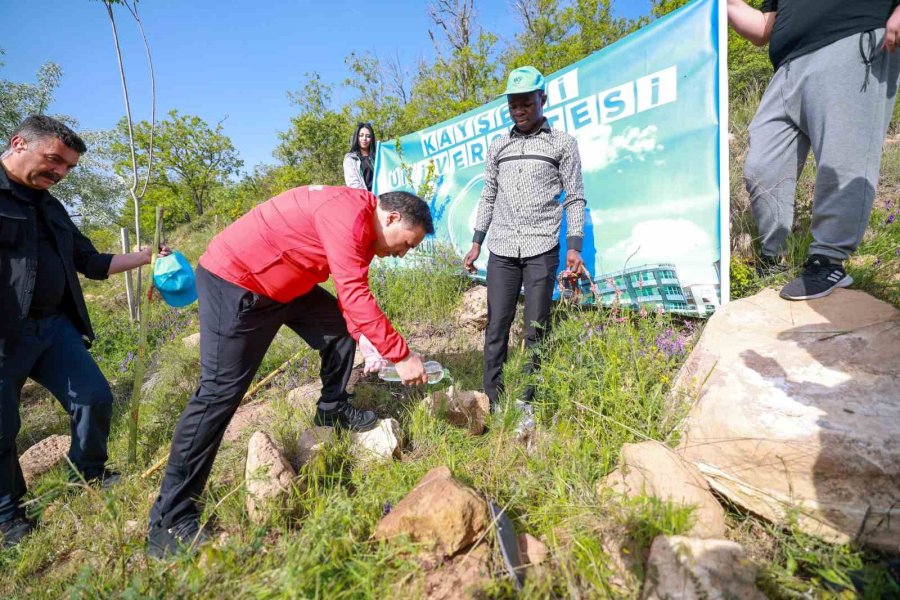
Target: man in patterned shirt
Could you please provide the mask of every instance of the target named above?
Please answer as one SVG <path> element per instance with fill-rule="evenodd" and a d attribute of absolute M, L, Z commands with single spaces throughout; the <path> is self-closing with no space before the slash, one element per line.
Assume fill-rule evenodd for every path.
<path fill-rule="evenodd" d="M 528 66 L 512 70 L 505 92 L 511 117 L 515 124 L 509 132 L 493 141 L 487 152 L 484 186 L 478 211 L 472 247 L 463 260 L 465 268 L 471 273 L 489 230 L 488 249 L 490 253 L 487 269 L 488 319 L 484 349 L 484 389 L 493 410 L 497 408 L 502 387 L 501 370 L 507 358 L 510 329 L 520 291 L 525 284 L 525 344 L 530 354 L 525 372 L 534 372 L 538 365 L 536 346 L 548 329 L 552 296 L 559 264 L 559 236 L 563 209 L 567 217 L 566 268 L 577 273 L 584 267 L 581 255 L 585 206 L 580 157 L 576 141 L 571 135 L 551 128 L 542 113 L 546 99 L 543 76 L 536 68 Z M 531 404 L 534 392 L 533 386 L 529 386 L 517 405 L 524 415 L 519 429 L 528 429 L 535 426 Z"/>

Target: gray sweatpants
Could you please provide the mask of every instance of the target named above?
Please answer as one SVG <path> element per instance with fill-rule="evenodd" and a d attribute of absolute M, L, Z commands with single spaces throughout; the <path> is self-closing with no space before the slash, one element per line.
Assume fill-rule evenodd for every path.
<path fill-rule="evenodd" d="M 852 35 L 782 65 L 773 76 L 749 129 L 750 145 L 744 171 L 744 178 L 760 234 L 763 255 L 776 256 L 782 252 L 793 224 L 796 183 L 811 148 L 817 164 L 812 220 L 812 243 L 809 254 L 821 254 L 833 259 L 844 260 L 859 246 L 866 228 L 877 186 L 884 137 L 891 118 L 900 70 L 900 52 L 889 53 L 881 48 L 884 28 L 872 32 Z"/>

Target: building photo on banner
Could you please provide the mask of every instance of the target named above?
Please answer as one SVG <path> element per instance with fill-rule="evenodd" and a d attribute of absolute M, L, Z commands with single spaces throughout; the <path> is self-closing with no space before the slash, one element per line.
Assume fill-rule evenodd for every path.
<path fill-rule="evenodd" d="M 728 299 L 728 185 L 726 39 L 724 3 L 714 0 L 696 0 L 627 37 L 547 77 L 545 115 L 551 127 L 568 132 L 578 141 L 587 204 L 582 256 L 595 286 L 583 281 L 584 301 L 707 316 Z M 480 196 L 484 183 L 484 164 L 489 144 L 513 126 L 504 96 L 458 117 L 378 145 L 375 179 L 376 192 L 427 189 L 435 226 L 434 244 L 450 244 L 461 257 L 470 248 Z M 476 264 L 478 277 L 484 278 L 488 253 L 484 251 Z M 560 254 L 565 252 L 566 223 L 563 217 Z M 565 255 L 561 256 L 560 269 L 565 267 Z M 490 230 L 485 244 L 490 248 Z"/>

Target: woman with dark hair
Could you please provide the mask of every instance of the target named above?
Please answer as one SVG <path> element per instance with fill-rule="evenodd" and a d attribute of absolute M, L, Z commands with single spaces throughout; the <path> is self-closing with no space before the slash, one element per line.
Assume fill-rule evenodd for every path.
<path fill-rule="evenodd" d="M 351 139 L 350 151 L 345 155 L 343 164 L 345 183 L 347 187 L 372 191 L 373 187 L 374 167 L 374 155 L 376 144 L 376 139 L 371 123 L 365 123 L 359 122 Z"/>

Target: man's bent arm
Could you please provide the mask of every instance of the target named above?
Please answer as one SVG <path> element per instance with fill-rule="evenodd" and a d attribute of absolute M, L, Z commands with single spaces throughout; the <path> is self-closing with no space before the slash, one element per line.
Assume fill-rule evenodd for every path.
<path fill-rule="evenodd" d="M 357 331 L 366 336 L 384 358 L 395 363 L 405 358 L 410 352 L 406 342 L 394 328 L 375 300 L 368 285 L 368 262 L 364 257 L 365 249 L 360 246 L 360 241 L 355 239 L 351 224 L 323 206 L 315 214 L 315 227 L 324 248 L 330 270 L 334 280 L 340 306 L 350 332 Z"/>
<path fill-rule="evenodd" d="M 108 271 L 108 275 L 112 275 L 124 272 L 150 263 L 150 253 L 148 248 L 142 251 L 124 254 L 117 254 L 112 256 Z"/>
<path fill-rule="evenodd" d="M 776 15 L 776 11 L 764 12 L 750 6 L 743 0 L 728 0 L 727 9 L 729 23 L 739 35 L 757 46 L 762 46 L 768 43 Z"/>

